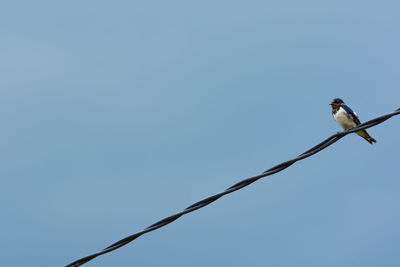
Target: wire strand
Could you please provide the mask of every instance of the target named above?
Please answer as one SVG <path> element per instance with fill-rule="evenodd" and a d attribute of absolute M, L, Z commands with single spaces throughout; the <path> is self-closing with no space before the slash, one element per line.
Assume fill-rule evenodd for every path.
<path fill-rule="evenodd" d="M 258 175 L 240 181 L 228 188 L 224 191 L 199 201 L 189 206 L 182 211 L 167 217 L 153 224 L 141 231 L 126 237 L 116 242 L 102 250 L 77 260 L 65 266 L 68 267 L 76 267 L 88 262 L 100 255 L 108 253 L 125 245 L 131 242 L 142 235 L 162 227 L 176 220 L 186 214 L 209 205 L 223 196 L 232 193 L 249 185 L 264 177 L 272 175 L 287 168 L 296 162 L 302 160 L 311 156 L 326 148 L 339 140 L 349 134 L 375 126 L 383 122 L 392 117 L 400 114 L 400 108 L 393 112 L 373 119 L 372 119 L 346 131 L 336 133 L 327 138 L 323 141 L 298 156 L 297 157 L 279 164 L 269 169 Z"/>

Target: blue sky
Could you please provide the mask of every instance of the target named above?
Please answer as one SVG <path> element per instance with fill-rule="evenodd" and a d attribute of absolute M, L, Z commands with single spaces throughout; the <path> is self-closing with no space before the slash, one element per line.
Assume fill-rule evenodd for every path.
<path fill-rule="evenodd" d="M 400 107 L 399 72 L 400 22 L 398 1 L 154 1 L 40 1 L 3 1 L 0 5 L 0 158 L 0 207 L 2 211 L 0 246 L 3 266 L 62 266 L 76 259 L 99 250 L 205 197 L 221 191 L 242 179 L 259 173 L 278 163 L 294 157 L 341 128 L 332 119 L 329 103 L 332 98 L 340 97 L 359 114 L 362 122 Z M 84 266 L 307 266 L 399 266 L 400 218 L 398 205 L 400 184 L 398 158 L 400 118 L 396 117 L 368 131 L 379 142 L 372 146 L 356 135 L 347 136 L 327 149 L 283 171 L 224 198 L 161 229 L 141 237 L 127 246 L 93 260 Z"/>

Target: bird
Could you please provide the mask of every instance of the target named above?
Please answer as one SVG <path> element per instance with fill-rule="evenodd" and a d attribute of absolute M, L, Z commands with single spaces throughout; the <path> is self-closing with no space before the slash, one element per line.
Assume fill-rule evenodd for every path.
<path fill-rule="evenodd" d="M 361 123 L 358 117 L 358 115 L 347 106 L 342 99 L 338 98 L 334 98 L 330 103 L 330 104 L 332 108 L 332 114 L 334 118 L 341 127 L 345 130 L 351 129 L 351 128 L 355 127 Z M 360 130 L 355 133 L 362 137 L 371 144 L 376 143 L 376 140 L 369 135 L 366 130 Z"/>

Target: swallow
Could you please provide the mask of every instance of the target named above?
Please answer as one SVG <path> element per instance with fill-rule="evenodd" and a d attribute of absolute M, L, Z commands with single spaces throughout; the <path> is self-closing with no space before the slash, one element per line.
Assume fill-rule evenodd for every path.
<path fill-rule="evenodd" d="M 341 127 L 345 130 L 351 129 L 352 128 L 360 124 L 361 123 L 359 119 L 357 114 L 353 111 L 344 103 L 342 99 L 338 98 L 334 98 L 330 103 L 330 104 L 332 108 L 332 114 L 334 118 Z M 371 144 L 376 143 L 376 140 L 369 135 L 366 130 L 360 130 L 355 133 L 362 137 L 366 140 Z"/>

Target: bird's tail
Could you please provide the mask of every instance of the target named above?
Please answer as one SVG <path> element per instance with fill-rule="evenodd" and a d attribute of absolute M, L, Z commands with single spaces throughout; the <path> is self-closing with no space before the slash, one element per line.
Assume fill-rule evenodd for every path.
<path fill-rule="evenodd" d="M 355 132 L 369 142 L 371 144 L 378 142 L 368 134 L 365 130 L 360 130 L 362 131 Z"/>

